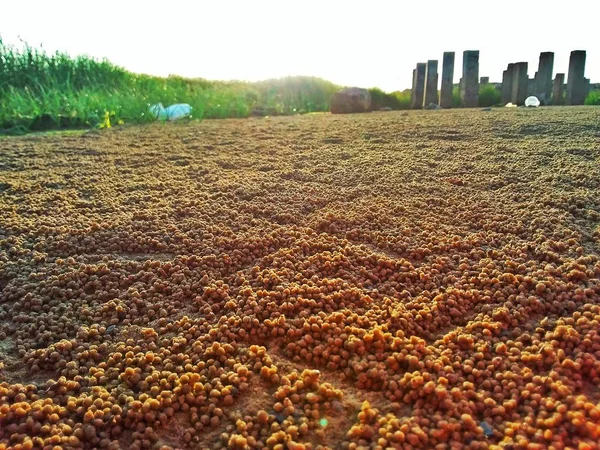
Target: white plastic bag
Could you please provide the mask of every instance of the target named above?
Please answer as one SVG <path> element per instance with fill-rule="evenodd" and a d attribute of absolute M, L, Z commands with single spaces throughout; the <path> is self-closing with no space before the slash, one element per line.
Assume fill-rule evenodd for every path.
<path fill-rule="evenodd" d="M 538 107 L 540 106 L 540 102 L 538 98 L 534 96 L 529 96 L 525 101 L 525 106 L 528 107 Z"/>
<path fill-rule="evenodd" d="M 189 104 L 175 104 L 166 108 L 165 109 L 161 102 L 150 107 L 150 113 L 158 119 L 161 120 L 177 120 L 186 117 L 190 117 L 192 108 Z"/>

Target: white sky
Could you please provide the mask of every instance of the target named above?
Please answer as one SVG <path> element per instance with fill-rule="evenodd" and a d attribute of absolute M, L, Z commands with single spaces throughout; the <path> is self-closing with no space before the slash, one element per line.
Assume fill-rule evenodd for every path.
<path fill-rule="evenodd" d="M 456 51 L 455 82 L 461 77 L 462 51 L 468 49 L 480 50 L 480 74 L 498 82 L 508 62 L 528 61 L 530 78 L 534 76 L 540 51 L 555 51 L 555 72 L 567 72 L 570 50 L 587 50 L 586 77 L 600 83 L 600 42 L 597 22 L 600 15 L 600 0 L 571 0 L 559 3 L 555 0 L 499 0 L 491 2 L 476 0 L 371 0 L 367 1 L 297 0 L 224 0 L 206 1 L 198 0 L 134 1 L 0 0 L 0 35 L 6 43 L 19 43 L 18 36 L 33 46 L 41 44 L 49 51 L 62 50 L 72 55 L 85 54 L 109 60 L 132 71 L 165 76 L 171 74 L 212 79 L 238 79 L 251 81 L 290 75 L 314 75 L 343 85 L 376 86 L 388 91 L 410 88 L 412 71 L 417 62 L 435 59 L 441 60 L 444 51 Z"/>

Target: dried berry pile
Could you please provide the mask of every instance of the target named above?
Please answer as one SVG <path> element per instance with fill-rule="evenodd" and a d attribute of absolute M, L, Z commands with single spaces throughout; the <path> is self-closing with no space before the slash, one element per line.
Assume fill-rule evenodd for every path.
<path fill-rule="evenodd" d="M 337 449 L 432 448 L 595 449 L 600 435 L 600 110 L 588 107 L 527 110 L 473 110 L 213 121 L 187 125 L 157 125 L 64 136 L 34 136 L 0 141 L 0 449 L 122 448 Z"/>

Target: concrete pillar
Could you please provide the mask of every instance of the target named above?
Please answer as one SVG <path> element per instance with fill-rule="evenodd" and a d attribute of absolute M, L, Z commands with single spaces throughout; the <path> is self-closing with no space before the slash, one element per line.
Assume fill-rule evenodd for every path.
<path fill-rule="evenodd" d="M 567 84 L 567 88 L 566 105 L 582 105 L 584 102 L 586 94 L 586 86 L 584 72 L 585 74 L 586 51 L 571 51 Z"/>
<path fill-rule="evenodd" d="M 534 94 L 540 101 L 544 105 L 549 103 L 552 95 L 552 79 L 554 59 L 554 52 L 542 52 L 539 57 L 538 70 L 536 73 L 535 82 L 535 92 Z"/>
<path fill-rule="evenodd" d="M 506 89 L 507 84 L 507 80 L 509 72 L 508 69 L 503 71 L 502 75 L 501 90 L 501 100 L 504 105 L 509 102 L 505 102 L 505 100 L 507 93 L 507 87 Z"/>
<path fill-rule="evenodd" d="M 443 108 L 451 108 L 452 106 L 453 80 L 455 56 L 455 52 L 444 52 L 443 56 L 441 89 L 440 94 L 440 106 Z"/>
<path fill-rule="evenodd" d="M 515 64 L 508 64 L 507 70 L 503 72 L 502 87 L 502 103 L 505 105 L 512 101 L 512 88 L 514 72 L 514 68 Z"/>
<path fill-rule="evenodd" d="M 480 84 L 489 84 L 489 77 L 480 77 Z"/>
<path fill-rule="evenodd" d="M 411 95 L 412 100 L 411 105 L 411 109 L 418 109 L 422 108 L 424 95 L 425 82 L 426 64 L 424 63 L 418 63 L 416 68 L 414 71 L 412 93 L 414 93 L 414 96 Z"/>
<path fill-rule="evenodd" d="M 565 73 L 557 73 L 555 77 L 553 85 L 552 98 L 552 105 L 560 105 L 564 104 L 564 85 Z"/>
<path fill-rule="evenodd" d="M 535 77 L 533 78 L 528 78 L 528 83 L 527 96 L 537 95 L 536 94 L 536 81 Z"/>
<path fill-rule="evenodd" d="M 438 105 L 438 93 L 437 89 L 438 81 L 438 60 L 428 60 L 426 68 L 426 73 L 425 92 L 423 102 L 423 107 L 426 107 L 430 104 Z"/>
<path fill-rule="evenodd" d="M 511 96 L 511 102 L 516 105 L 523 105 L 527 96 L 529 84 L 528 71 L 528 62 L 520 62 L 515 64 L 514 68 L 513 77 L 512 89 Z"/>
<path fill-rule="evenodd" d="M 471 50 L 467 50 L 463 52 L 463 76 L 461 86 L 461 96 L 464 108 L 473 108 L 478 106 L 479 92 L 479 51 Z"/>

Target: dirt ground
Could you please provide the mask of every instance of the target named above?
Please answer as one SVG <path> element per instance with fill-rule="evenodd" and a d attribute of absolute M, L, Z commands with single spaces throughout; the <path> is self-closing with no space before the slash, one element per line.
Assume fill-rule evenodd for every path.
<path fill-rule="evenodd" d="M 59 448 L 403 449 L 430 448 L 596 449 L 600 434 L 600 107 L 558 107 L 554 108 L 391 112 L 344 116 L 314 115 L 130 127 L 63 135 L 0 139 L 0 449 Z"/>

